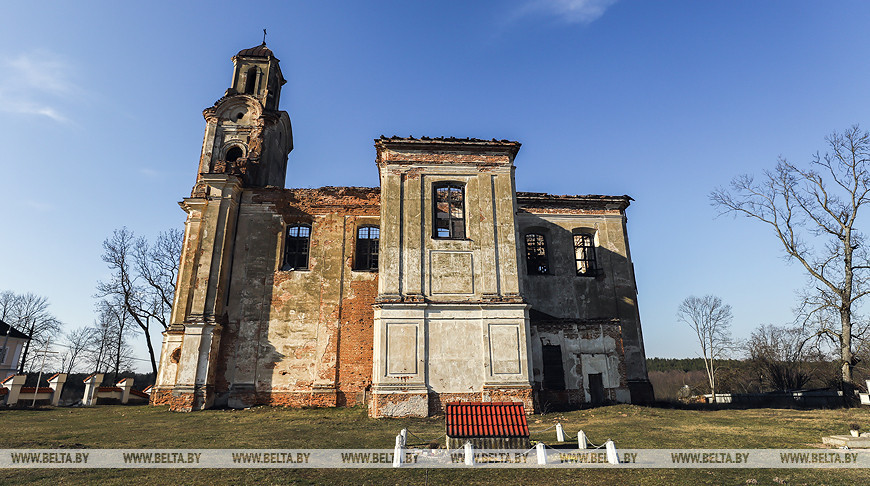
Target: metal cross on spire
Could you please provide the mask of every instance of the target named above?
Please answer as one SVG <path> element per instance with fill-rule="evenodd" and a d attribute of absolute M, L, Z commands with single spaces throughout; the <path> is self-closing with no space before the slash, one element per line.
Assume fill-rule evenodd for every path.
<path fill-rule="evenodd" d="M 264 27 L 263 31 L 264 35 L 263 36 L 263 40 L 262 44 L 265 45 L 266 45 L 266 30 Z"/>

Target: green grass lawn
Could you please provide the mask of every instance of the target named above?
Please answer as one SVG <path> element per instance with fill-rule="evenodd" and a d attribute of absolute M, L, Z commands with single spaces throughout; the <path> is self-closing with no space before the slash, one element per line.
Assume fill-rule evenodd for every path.
<path fill-rule="evenodd" d="M 406 419 L 370 419 L 363 408 L 301 410 L 260 407 L 247 410 L 214 410 L 185 414 L 169 413 L 166 407 L 136 406 L 102 406 L 98 407 L 0 411 L 1 448 L 393 448 L 395 435 L 404 427 L 423 440 L 435 439 L 444 444 L 444 418 Z M 34 470 L 0 469 L 0 484 L 122 484 L 132 482 L 162 484 L 496 484 L 870 484 L 870 470 L 650 469 L 625 470 L 581 469 L 543 470 L 498 469 L 482 470 L 420 470 L 367 469 L 351 470 L 288 469 L 225 469 L 221 470 L 135 469 Z M 571 435 L 581 428 L 595 444 L 613 438 L 618 448 L 632 449 L 651 448 L 820 448 L 823 435 L 848 434 L 848 424 L 855 421 L 870 430 L 870 409 L 806 410 L 761 409 L 745 410 L 687 410 L 618 405 L 587 410 L 530 417 L 531 439 L 555 443 L 555 431 L 539 432 L 559 420 Z"/>

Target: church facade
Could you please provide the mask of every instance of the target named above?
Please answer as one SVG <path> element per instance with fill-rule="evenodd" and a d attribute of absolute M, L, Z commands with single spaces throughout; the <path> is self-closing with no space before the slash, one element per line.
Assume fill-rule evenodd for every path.
<path fill-rule="evenodd" d="M 631 200 L 628 196 L 559 196 L 515 191 L 514 170 L 520 143 L 504 140 L 381 137 L 375 141 L 375 159 L 381 186 L 284 189 L 288 156 L 294 145 L 289 114 L 278 109 L 283 78 L 277 57 L 263 44 L 233 56 L 233 86 L 204 114 L 207 129 L 192 194 L 180 203 L 187 214 L 183 250 L 170 328 L 165 332 L 152 404 L 168 404 L 173 411 L 192 411 L 217 406 L 240 408 L 261 404 L 288 406 L 367 406 L 371 416 L 425 416 L 442 412 L 448 401 L 519 401 L 531 412 L 610 402 L 646 402 L 653 398 L 647 375 L 633 266 L 628 243 L 625 212 Z"/>

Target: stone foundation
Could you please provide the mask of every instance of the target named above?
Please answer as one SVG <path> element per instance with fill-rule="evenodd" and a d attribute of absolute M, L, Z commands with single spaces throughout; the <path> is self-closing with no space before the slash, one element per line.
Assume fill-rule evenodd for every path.
<path fill-rule="evenodd" d="M 320 408 L 337 406 L 337 395 L 335 390 L 315 390 L 313 391 L 291 392 L 261 392 L 257 394 L 257 403 L 263 405 L 289 407 L 296 408 L 309 407 Z"/>
<path fill-rule="evenodd" d="M 329 389 L 276 392 L 259 392 L 250 387 L 237 387 L 228 392 L 222 393 L 220 397 L 216 397 L 216 406 L 240 409 L 260 405 L 276 406 L 297 408 L 310 407 L 320 407 L 355 406 L 366 401 L 366 389 L 345 391 Z M 169 405 L 172 411 L 190 411 L 194 410 L 195 397 L 193 393 L 173 393 L 173 389 L 152 390 L 150 401 L 150 405 Z"/>
<path fill-rule="evenodd" d="M 214 402 L 214 391 L 212 386 L 187 386 L 183 387 L 177 387 L 171 390 L 156 390 L 152 391 L 151 405 L 164 405 L 168 404 L 170 411 L 179 412 L 188 412 L 202 410 L 212 407 Z"/>
<path fill-rule="evenodd" d="M 317 408 L 334 407 L 342 405 L 339 401 L 339 393 L 333 389 L 324 389 L 289 391 L 255 391 L 252 386 L 240 386 L 233 389 L 228 393 L 226 404 L 229 408 L 241 409 L 259 405 L 299 408 L 310 407 Z"/>
<path fill-rule="evenodd" d="M 535 412 L 532 388 L 489 388 L 480 392 L 460 393 L 440 393 L 431 391 L 427 393 L 407 392 L 381 393 L 374 393 L 369 403 L 369 415 L 376 418 L 385 417 L 425 417 L 444 413 L 446 404 L 450 402 L 522 402 L 527 415 Z"/>
<path fill-rule="evenodd" d="M 171 393 L 169 399 L 170 411 L 179 412 L 190 412 L 196 410 L 195 405 L 196 400 L 193 393 Z"/>
<path fill-rule="evenodd" d="M 571 390 L 538 390 L 536 393 L 536 402 L 542 412 L 573 410 L 580 408 L 585 402 L 585 394 L 584 390 L 573 389 Z"/>
<path fill-rule="evenodd" d="M 162 390 L 152 389 L 150 396 L 150 404 L 155 406 L 160 405 L 168 405 L 171 403 L 172 395 L 172 390 Z"/>
<path fill-rule="evenodd" d="M 531 387 L 511 388 L 500 388 L 491 386 L 485 386 L 482 396 L 482 401 L 497 402 L 523 402 L 526 414 L 531 414 L 535 413 L 536 409 L 534 402 L 534 393 Z"/>
<path fill-rule="evenodd" d="M 369 416 L 374 418 L 389 417 L 425 417 L 429 416 L 428 395 L 426 392 L 403 392 L 379 393 L 375 390 L 369 403 Z"/>

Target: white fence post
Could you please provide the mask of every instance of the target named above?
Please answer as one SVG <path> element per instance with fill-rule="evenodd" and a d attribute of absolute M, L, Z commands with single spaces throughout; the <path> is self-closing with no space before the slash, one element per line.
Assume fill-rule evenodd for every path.
<path fill-rule="evenodd" d="M 473 446 L 470 442 L 466 442 L 464 446 L 464 464 L 468 466 L 474 466 Z"/>
<path fill-rule="evenodd" d="M 606 450 L 606 456 L 608 463 L 613 464 L 619 464 L 618 454 L 613 441 L 608 439 L 605 444 Z"/>
<path fill-rule="evenodd" d="M 131 376 L 130 378 L 126 378 L 118 382 L 116 386 L 120 387 L 122 389 L 121 404 L 127 404 L 129 400 L 130 392 L 133 386 L 134 380 Z"/>
<path fill-rule="evenodd" d="M 577 436 L 578 444 L 578 449 L 584 450 L 588 448 L 586 435 L 584 431 L 580 430 L 578 433 L 578 438 Z"/>
<path fill-rule="evenodd" d="M 15 374 L 3 381 L 4 384 L 9 391 L 7 395 L 6 402 L 7 406 L 11 406 L 16 404 L 19 398 L 20 392 L 26 380 L 26 375 L 21 375 Z"/>
<path fill-rule="evenodd" d="M 547 465 L 546 447 L 544 443 L 538 443 L 536 446 L 537 460 L 539 465 Z"/>
<path fill-rule="evenodd" d="M 96 396 L 97 390 L 103 380 L 104 374 L 100 373 L 96 373 L 91 375 L 84 380 L 85 388 L 82 404 L 86 406 L 95 405 L 96 403 Z"/>
<path fill-rule="evenodd" d="M 564 442 L 565 440 L 564 430 L 562 425 L 560 424 L 562 423 L 557 423 L 556 426 L 556 436 L 557 442 Z"/>
<path fill-rule="evenodd" d="M 394 456 L 392 466 L 395 468 L 400 467 L 401 465 L 404 453 L 403 450 L 403 438 L 401 434 L 396 436 L 394 451 Z"/>
<path fill-rule="evenodd" d="M 407 438 L 408 430 L 404 427 L 400 432 L 400 434 L 402 442 L 402 448 L 406 447 L 407 443 Z"/>
<path fill-rule="evenodd" d="M 58 406 L 62 391 L 64 385 L 67 378 L 67 373 L 58 373 L 53 376 L 47 380 L 50 387 L 53 391 L 51 399 L 51 406 Z"/>

